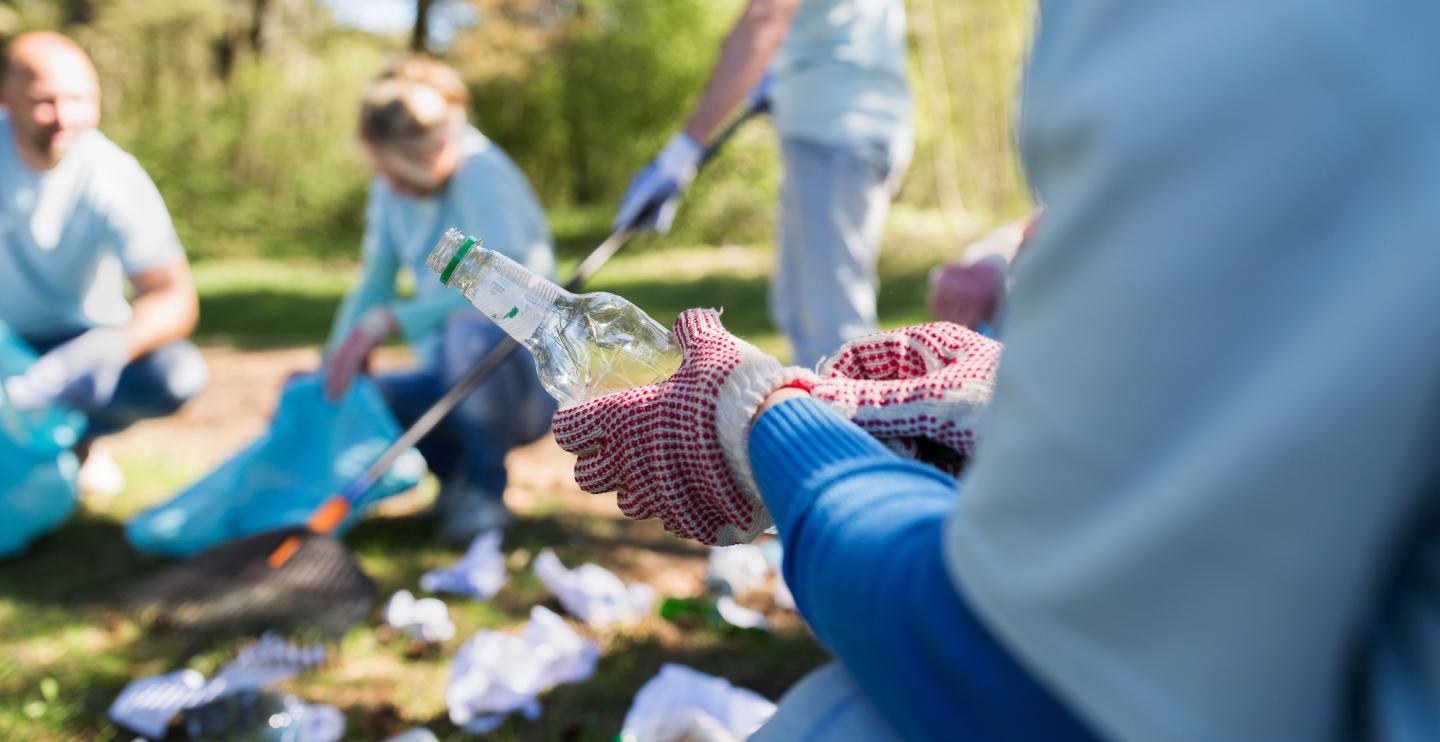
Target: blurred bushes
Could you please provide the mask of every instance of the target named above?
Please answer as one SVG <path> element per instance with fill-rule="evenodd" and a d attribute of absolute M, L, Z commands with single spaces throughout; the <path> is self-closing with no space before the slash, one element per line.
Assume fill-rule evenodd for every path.
<path fill-rule="evenodd" d="M 199 257 L 243 254 L 306 255 L 323 258 L 356 255 L 367 176 L 352 140 L 361 89 L 383 62 L 384 46 L 369 36 L 334 31 L 325 14 L 303 3 L 280 4 L 262 53 L 243 48 L 229 50 L 228 67 L 222 67 L 222 45 L 234 36 L 233 5 L 222 0 L 113 0 L 98 7 L 94 22 L 72 31 L 94 56 L 105 93 L 103 130 L 144 164 L 164 195 L 187 247 Z"/>
<path fill-rule="evenodd" d="M 197 257 L 249 255 L 354 258 L 368 177 L 352 139 L 360 92 L 390 52 L 403 49 L 406 33 L 387 37 L 337 27 L 318 0 L 53 0 L 0 0 L 15 29 L 62 26 L 92 52 L 103 80 L 105 133 L 144 163 L 163 193 L 186 243 Z M 459 30 L 443 57 L 459 69 L 472 88 L 472 120 L 514 157 L 553 212 L 568 215 L 555 228 L 582 243 L 604 228 L 629 179 L 680 128 L 744 0 L 452 0 L 472 6 L 474 24 Z M 1031 21 L 1026 0 L 974 0 L 959 6 L 938 0 L 909 0 L 916 91 L 918 148 L 901 199 L 918 210 L 962 204 L 976 229 L 1029 208 L 1014 152 L 1011 125 L 1021 57 Z M 675 233 L 657 242 L 752 243 L 771 239 L 779 171 L 774 131 L 753 123 L 712 164 L 683 204 Z"/>

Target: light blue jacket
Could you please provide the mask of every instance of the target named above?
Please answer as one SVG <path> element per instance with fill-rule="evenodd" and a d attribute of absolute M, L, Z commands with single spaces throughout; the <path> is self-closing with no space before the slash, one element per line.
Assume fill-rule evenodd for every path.
<path fill-rule="evenodd" d="M 442 191 L 431 198 L 414 198 L 396 193 L 380 177 L 372 181 L 367 207 L 361 279 L 341 303 L 326 348 L 332 350 L 346 337 L 357 318 L 373 306 L 389 305 L 408 342 L 426 344 L 451 313 L 470 305 L 461 293 L 443 286 L 425 264 L 427 256 L 446 229 L 455 228 L 481 238 L 485 247 L 504 254 L 543 276 L 551 276 L 554 269 L 553 245 L 543 210 L 524 175 L 500 148 L 471 126 L 462 134 L 463 161 Z M 396 283 L 402 267 L 414 278 L 414 298 L 396 299 Z"/>
<path fill-rule="evenodd" d="M 823 428 L 818 422 L 784 425 L 795 409 L 763 415 L 750 439 L 756 477 L 787 543 L 786 569 L 802 611 L 894 725 L 914 737 L 953 727 L 989 691 L 973 677 L 996 669 L 1012 688 L 1017 665 L 1102 738 L 1131 741 L 1440 739 L 1440 254 L 1439 4 L 1409 0 L 1368 4 L 1323 0 L 1183 4 L 1102 0 L 1045 3 L 1026 87 L 1022 142 L 1028 171 L 1047 211 L 1016 266 L 1003 329 L 1007 346 L 971 470 L 948 499 L 906 465 L 849 447 L 850 460 L 803 453 Z M 975 640 L 971 611 L 1014 660 L 952 660 Z M 999 720 L 990 738 L 1019 738 Z M 1023 706 L 1007 719 L 1029 724 Z M 1064 720 L 1044 700 L 1045 718 Z"/>

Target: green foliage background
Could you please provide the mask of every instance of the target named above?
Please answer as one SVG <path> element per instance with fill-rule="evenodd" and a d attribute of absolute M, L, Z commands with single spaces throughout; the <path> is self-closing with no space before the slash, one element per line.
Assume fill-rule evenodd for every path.
<path fill-rule="evenodd" d="M 77 38 L 95 57 L 105 92 L 104 131 L 145 165 L 167 199 L 183 239 L 196 257 L 256 257 L 354 258 L 368 177 L 352 140 L 359 95 L 389 54 L 405 49 L 405 35 L 382 36 L 339 27 L 316 0 L 0 0 L 0 37 L 31 28 L 58 28 Z M 741 0 L 450 0 L 471 6 L 473 19 L 439 55 L 461 71 L 472 91 L 472 120 L 508 151 L 533 180 L 561 236 L 601 232 L 628 180 L 677 128 L 699 91 Z M 1029 208 L 1013 146 L 1014 99 L 1031 13 L 1023 0 L 973 0 L 963 4 L 909 0 L 918 146 L 900 201 L 906 206 L 943 213 L 955 239 Z M 735 140 L 692 190 L 669 243 L 750 244 L 770 241 L 779 171 L 773 130 L 752 125 Z M 251 26 L 260 29 L 258 49 L 245 43 Z"/>

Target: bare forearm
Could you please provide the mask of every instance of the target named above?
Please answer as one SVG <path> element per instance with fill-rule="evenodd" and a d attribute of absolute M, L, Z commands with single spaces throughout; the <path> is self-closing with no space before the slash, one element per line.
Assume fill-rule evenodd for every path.
<path fill-rule="evenodd" d="M 136 286 L 136 295 L 132 302 L 132 319 L 122 328 L 131 360 L 137 358 L 176 340 L 189 336 L 197 324 L 199 312 L 197 296 L 187 266 L 181 265 L 157 270 L 133 279 Z"/>
<path fill-rule="evenodd" d="M 799 0 L 751 0 L 737 23 L 725 40 L 720 55 L 703 94 L 685 128 L 686 133 L 702 145 L 708 145 L 711 137 L 734 108 L 758 84 L 787 34 Z"/>

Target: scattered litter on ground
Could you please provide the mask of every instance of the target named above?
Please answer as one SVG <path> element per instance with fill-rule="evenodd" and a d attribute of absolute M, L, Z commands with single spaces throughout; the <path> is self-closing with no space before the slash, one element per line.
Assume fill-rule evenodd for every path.
<path fill-rule="evenodd" d="M 561 617 L 541 606 L 532 608 L 530 620 L 519 636 L 491 630 L 481 631 L 463 644 L 452 662 L 446 693 L 450 719 L 471 734 L 483 734 L 498 728 L 508 714 L 518 711 L 529 719 L 537 718 L 540 712 L 539 694 L 556 685 L 583 681 L 593 674 L 600 652 L 598 645 L 579 636 Z"/>
<path fill-rule="evenodd" d="M 227 695 L 256 690 L 281 681 L 323 662 L 326 655 L 324 645 L 298 647 L 268 633 L 254 644 L 244 649 L 208 682 L 202 674 L 192 668 L 130 682 L 111 705 L 106 715 L 116 724 L 151 738 L 163 738 L 172 719 L 182 711 L 204 705 Z"/>
<path fill-rule="evenodd" d="M 704 742 L 736 742 L 747 738 L 774 714 L 775 704 L 750 690 L 736 687 L 723 678 L 709 675 L 680 664 L 665 663 L 660 672 L 639 690 L 625 718 L 619 739 L 625 742 L 676 742 L 680 740 L 698 740 Z"/>
<path fill-rule="evenodd" d="M 181 726 L 191 742 L 227 742 L 241 739 L 262 742 L 338 742 L 345 733 L 345 720 L 343 714 L 333 706 L 306 703 L 291 695 L 252 690 L 223 696 L 201 706 L 185 710 L 182 714 Z"/>
<path fill-rule="evenodd" d="M 720 617 L 733 626 L 743 629 L 759 629 L 768 630 L 770 626 L 768 621 L 762 613 L 742 606 L 730 595 L 722 595 L 716 601 L 715 608 Z"/>
<path fill-rule="evenodd" d="M 600 627 L 619 622 L 629 622 L 646 614 L 655 600 L 654 590 L 648 585 L 640 582 L 627 585 L 609 570 L 591 563 L 584 564 L 572 570 L 565 567 L 551 549 L 545 549 L 535 557 L 533 570 L 542 583 L 552 591 L 565 609 L 591 627 Z"/>
<path fill-rule="evenodd" d="M 711 547 L 708 560 L 707 582 L 711 588 L 723 594 L 738 595 L 748 590 L 761 586 L 771 571 L 765 552 L 758 544 L 739 544 L 725 547 Z"/>
<path fill-rule="evenodd" d="M 420 588 L 429 592 L 446 592 L 468 596 L 478 600 L 487 600 L 493 597 L 506 582 L 507 578 L 505 561 L 500 549 L 502 535 L 499 530 L 483 532 L 474 539 L 464 555 L 451 566 L 426 572 L 420 579 Z"/>
<path fill-rule="evenodd" d="M 454 637 L 456 628 L 449 616 L 448 608 L 444 602 L 436 598 L 427 598 L 417 599 L 407 590 L 400 590 L 394 594 L 385 609 L 384 617 L 387 624 L 415 638 L 425 642 L 439 642 L 446 641 Z"/>

